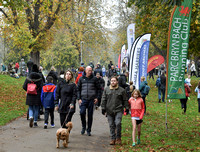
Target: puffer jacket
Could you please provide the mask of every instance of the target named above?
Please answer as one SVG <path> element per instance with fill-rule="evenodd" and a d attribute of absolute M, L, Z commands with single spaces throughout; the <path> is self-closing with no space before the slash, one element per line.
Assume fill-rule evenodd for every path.
<path fill-rule="evenodd" d="M 146 90 L 144 90 L 146 85 L 148 84 L 147 81 L 142 81 L 139 87 L 139 89 L 141 93 L 142 97 L 146 97 L 146 95 L 144 91 Z"/>
<path fill-rule="evenodd" d="M 100 98 L 100 96 L 101 88 L 98 80 L 93 74 L 89 77 L 86 77 L 85 71 L 82 77 L 81 76 L 78 82 L 77 88 L 78 94 L 77 92 L 77 97 L 78 101 L 79 99 L 84 100 L 82 99 L 87 100 L 94 100 L 96 98 Z"/>
<path fill-rule="evenodd" d="M 26 92 L 27 90 L 27 84 L 32 82 L 33 81 L 37 86 L 37 95 L 29 94 L 27 94 L 26 99 L 26 105 L 41 105 L 41 92 L 43 84 L 42 78 L 41 78 L 40 74 L 35 72 L 30 72 L 32 73 L 28 76 L 30 77 L 27 77 L 24 83 L 23 88 Z"/>
<path fill-rule="evenodd" d="M 103 93 L 102 97 L 101 101 L 102 99 L 102 105 L 101 103 L 102 110 L 106 110 L 106 113 L 109 115 L 114 115 L 119 112 L 123 112 L 124 107 L 125 108 L 128 109 L 128 103 L 127 96 L 125 91 L 122 87 L 118 87 L 114 88 L 110 85 L 111 86 L 106 87 Z"/>
<path fill-rule="evenodd" d="M 43 86 L 41 94 L 41 101 L 45 109 L 46 108 L 53 108 L 55 107 L 54 102 L 55 98 L 56 86 L 54 84 L 50 83 L 46 84 L 45 86 Z"/>
<path fill-rule="evenodd" d="M 141 97 L 139 97 L 136 99 L 135 99 L 132 97 L 131 97 L 128 102 L 129 102 L 130 107 L 131 111 L 131 117 L 139 117 L 139 119 L 142 119 L 144 115 L 145 107 L 143 100 Z"/>
<path fill-rule="evenodd" d="M 71 104 L 75 107 L 72 109 L 71 108 L 71 112 L 75 112 L 76 98 L 77 91 L 76 90 L 76 84 L 71 82 L 67 82 L 66 80 L 59 82 L 57 86 L 56 91 L 55 104 L 59 104 L 59 110 L 57 111 L 60 113 L 68 113 L 68 112 L 70 108 L 70 104 Z M 60 103 L 59 103 L 59 99 L 60 99 Z"/>

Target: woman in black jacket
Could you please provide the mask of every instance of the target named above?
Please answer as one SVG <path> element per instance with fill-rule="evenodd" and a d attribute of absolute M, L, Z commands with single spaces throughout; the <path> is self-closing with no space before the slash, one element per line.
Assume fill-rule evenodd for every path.
<path fill-rule="evenodd" d="M 23 88 L 26 92 L 27 90 L 27 85 L 31 83 L 32 83 L 36 84 L 37 88 L 36 86 L 37 94 L 31 94 L 27 93 L 26 98 L 26 105 L 29 105 L 29 121 L 30 119 L 29 126 L 32 127 L 33 127 L 33 123 L 34 121 L 34 125 L 35 127 L 39 126 L 37 124 L 39 110 L 41 103 L 41 91 L 43 84 L 42 78 L 41 77 L 39 73 L 37 72 L 39 72 L 38 67 L 36 64 L 34 64 L 32 70 L 32 71 L 29 76 L 30 77 L 27 77 L 24 83 Z"/>
<path fill-rule="evenodd" d="M 73 81 L 73 73 L 69 70 L 67 70 L 65 74 L 65 80 L 58 83 L 56 93 L 56 97 L 55 101 L 56 107 L 55 109 L 60 113 L 60 123 L 63 128 L 66 128 L 65 124 L 67 124 L 67 122 L 71 121 L 72 117 L 75 112 L 76 97 L 77 93 L 76 89 L 76 85 Z M 59 101 L 60 98 L 60 103 Z M 66 122 L 65 120 L 66 118 Z"/>

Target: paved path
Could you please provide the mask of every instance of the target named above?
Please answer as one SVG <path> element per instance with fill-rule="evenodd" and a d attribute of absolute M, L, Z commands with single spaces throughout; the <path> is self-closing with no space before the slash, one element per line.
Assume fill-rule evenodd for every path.
<path fill-rule="evenodd" d="M 94 113 L 93 125 L 91 134 L 93 136 L 82 135 L 80 134 L 81 128 L 81 124 L 80 120 L 79 109 L 77 105 L 77 110 L 72 119 L 73 124 L 73 128 L 70 134 L 70 142 L 68 148 L 63 148 L 61 141 L 60 142 L 60 149 L 56 149 L 56 131 L 60 126 L 58 114 L 59 113 L 55 112 L 55 123 L 56 127 L 51 129 L 49 125 L 47 129 L 43 129 L 43 123 L 44 125 L 43 119 L 37 123 L 39 127 L 35 128 L 29 128 L 29 121 L 24 118 L 20 118 L 12 122 L 5 126 L 0 127 L 0 152 L 60 152 L 64 151 L 81 152 L 105 152 L 109 151 L 109 127 L 107 122 L 107 118 L 101 114 L 101 110 L 95 110 Z M 43 115 L 40 117 L 43 118 Z"/>

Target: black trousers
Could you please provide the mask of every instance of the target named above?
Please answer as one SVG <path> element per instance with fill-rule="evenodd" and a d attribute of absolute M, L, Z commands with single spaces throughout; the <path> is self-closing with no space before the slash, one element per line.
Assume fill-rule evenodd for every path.
<path fill-rule="evenodd" d="M 146 113 L 146 107 L 145 98 L 147 97 L 142 97 L 142 98 L 144 102 L 145 108 L 145 112 L 143 113 Z"/>
<path fill-rule="evenodd" d="M 188 97 L 184 98 L 186 99 L 180 99 L 181 105 L 182 110 L 184 107 L 184 113 L 186 113 L 187 105 L 187 103 Z"/>
<path fill-rule="evenodd" d="M 198 98 L 198 111 L 200 114 L 200 98 Z"/>
<path fill-rule="evenodd" d="M 49 124 L 48 123 L 49 113 L 50 115 L 51 121 L 51 125 L 54 125 L 54 108 L 45 108 L 45 112 L 44 116 L 45 120 L 45 124 Z"/>
<path fill-rule="evenodd" d="M 68 116 L 68 117 L 67 116 L 68 113 L 60 113 L 60 123 L 62 128 L 67 128 L 66 125 L 66 124 L 72 120 L 72 115 L 73 117 L 74 112 L 70 112 Z M 66 118 L 66 117 L 68 118 L 66 119 Z M 65 122 L 65 118 L 66 120 Z M 64 125 L 63 126 L 63 124 L 64 124 Z"/>

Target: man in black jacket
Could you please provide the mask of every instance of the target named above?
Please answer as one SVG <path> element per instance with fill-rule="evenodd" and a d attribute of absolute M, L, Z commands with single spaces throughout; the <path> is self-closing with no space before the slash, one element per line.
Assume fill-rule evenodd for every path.
<path fill-rule="evenodd" d="M 123 73 L 125 74 L 121 74 L 119 78 L 118 77 L 118 82 L 119 86 L 125 89 L 125 88 L 129 86 L 126 82 L 127 82 L 128 72 Z"/>
<path fill-rule="evenodd" d="M 100 86 L 98 80 L 92 73 L 92 67 L 88 66 L 87 66 L 85 71 L 82 77 L 80 77 L 77 87 L 78 94 L 77 95 L 78 100 L 80 107 L 80 113 L 82 125 L 82 130 L 81 132 L 82 136 L 85 132 L 86 128 L 86 109 L 88 109 L 88 122 L 87 135 L 90 136 L 91 136 L 91 130 L 93 118 L 93 114 L 94 104 L 96 104 L 100 95 Z"/>

